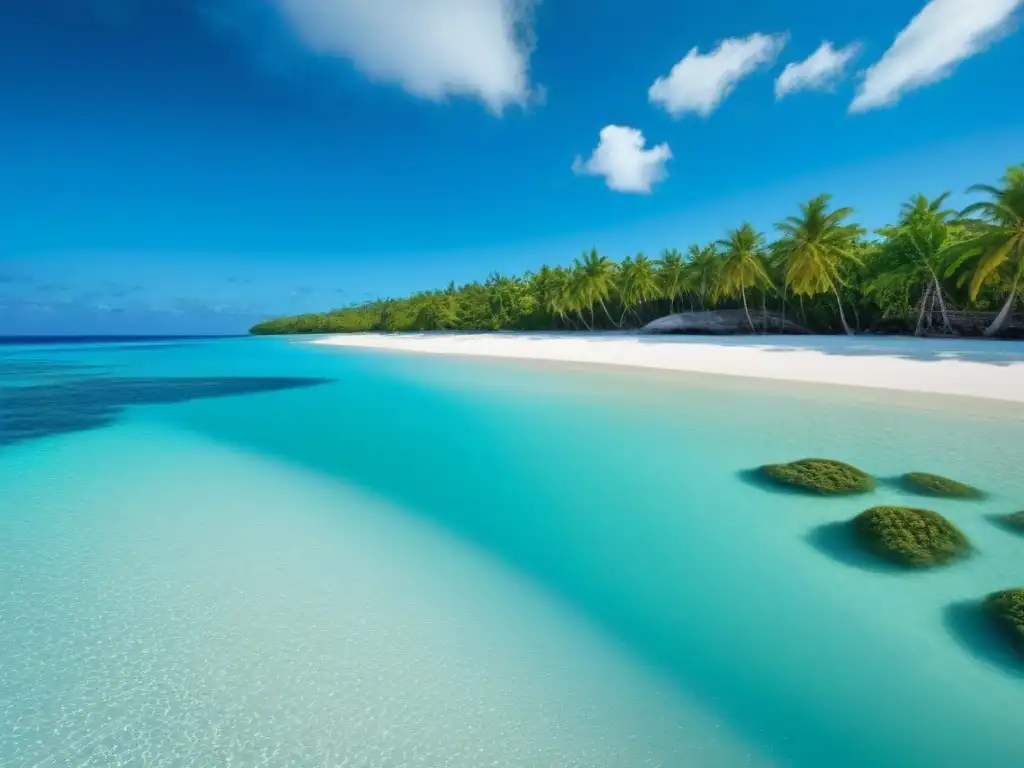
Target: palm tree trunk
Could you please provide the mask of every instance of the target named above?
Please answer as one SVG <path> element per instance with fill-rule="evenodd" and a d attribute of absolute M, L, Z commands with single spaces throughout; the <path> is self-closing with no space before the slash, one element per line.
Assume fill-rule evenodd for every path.
<path fill-rule="evenodd" d="M 577 312 L 581 321 L 586 329 L 591 332 L 592 327 L 587 323 L 584 312 L 581 307 Z"/>
<path fill-rule="evenodd" d="M 833 291 L 837 300 L 837 305 L 842 326 L 846 335 L 853 335 L 853 333 L 849 327 L 842 306 L 842 302 L 837 288 L 833 282 L 832 287 Z"/>
<path fill-rule="evenodd" d="M 934 288 L 939 304 L 944 324 L 947 331 L 953 335 L 956 335 L 956 331 L 952 326 L 949 319 L 947 310 L 942 293 L 941 285 L 934 273 L 932 273 Z"/>
<path fill-rule="evenodd" d="M 745 290 L 745 286 L 741 287 L 741 291 L 743 306 L 746 317 L 752 333 L 756 332 L 749 312 Z"/>
<path fill-rule="evenodd" d="M 1020 276 L 1020 272 L 1018 272 L 1014 279 L 1012 286 L 1006 301 L 1001 309 L 999 313 L 990 326 L 983 331 L 984 337 L 991 337 L 998 333 L 1002 328 L 1008 318 L 1017 298 L 1017 289 Z"/>
<path fill-rule="evenodd" d="M 621 325 L 617 325 L 611 315 L 603 299 L 599 299 L 599 302 L 607 318 L 611 324 L 615 327 L 621 328 Z"/>
<path fill-rule="evenodd" d="M 932 287 L 929 283 L 925 292 L 921 299 L 919 313 L 914 335 L 917 336 L 921 336 L 922 332 L 924 317 L 928 302 L 931 296 Z"/>

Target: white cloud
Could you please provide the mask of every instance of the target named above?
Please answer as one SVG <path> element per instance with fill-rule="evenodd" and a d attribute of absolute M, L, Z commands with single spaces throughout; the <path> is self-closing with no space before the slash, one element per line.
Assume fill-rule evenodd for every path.
<path fill-rule="evenodd" d="M 776 99 L 780 99 L 789 94 L 803 90 L 829 90 L 842 77 L 848 64 L 860 52 L 860 45 L 856 43 L 849 44 L 843 48 L 836 50 L 829 41 L 825 41 L 816 51 L 803 61 L 788 63 L 775 82 Z"/>
<path fill-rule="evenodd" d="M 629 193 L 650 193 L 654 184 L 666 178 L 665 163 L 673 157 L 667 142 L 645 150 L 646 141 L 641 131 L 626 126 L 609 125 L 601 130 L 599 143 L 588 160 L 584 162 L 580 156 L 576 158 L 573 165 L 573 172 L 583 175 L 603 176 L 609 189 Z"/>
<path fill-rule="evenodd" d="M 511 104 L 525 104 L 530 96 L 529 59 L 532 49 L 530 16 L 538 0 L 272 0 L 303 44 L 319 54 L 347 59 L 359 70 L 372 79 L 396 83 L 413 95 L 437 101 L 453 94 L 478 98 L 496 113 Z"/>
<path fill-rule="evenodd" d="M 731 38 L 723 41 L 709 54 L 699 54 L 699 47 L 694 47 L 672 69 L 666 77 L 658 77 L 648 91 L 649 101 L 661 106 L 675 118 L 691 111 L 703 117 L 709 116 L 734 89 L 740 80 L 763 67 L 770 66 L 787 42 L 787 35 L 769 35 L 755 33 L 745 38 Z"/>
<path fill-rule="evenodd" d="M 850 106 L 850 112 L 862 112 L 895 104 L 908 92 L 949 77 L 960 62 L 986 49 L 995 39 L 1008 32 L 1012 25 L 1012 16 L 1023 0 L 931 0 L 898 35 L 892 45 L 875 64 L 868 69 L 857 94 Z"/>

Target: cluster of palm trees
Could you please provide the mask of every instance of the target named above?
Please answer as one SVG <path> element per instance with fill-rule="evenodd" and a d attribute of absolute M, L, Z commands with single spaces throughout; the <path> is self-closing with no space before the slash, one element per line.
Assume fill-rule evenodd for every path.
<path fill-rule="evenodd" d="M 690 246 L 685 254 L 670 248 L 654 261 L 640 253 L 617 263 L 593 249 L 566 266 L 543 267 L 522 277 L 492 276 L 485 282 L 418 293 L 405 299 L 379 300 L 330 312 L 276 319 L 254 327 L 254 333 L 304 333 L 360 331 L 636 328 L 666 313 L 724 308 L 742 309 L 751 331 L 757 328 L 756 313 L 779 312 L 811 330 L 852 332 L 857 328 L 885 326 L 920 333 L 957 333 L 953 315 L 984 317 L 986 335 L 998 334 L 1007 324 L 1024 284 L 1024 165 L 1009 167 L 999 186 L 979 185 L 970 189 L 987 197 L 961 211 L 946 209 L 947 194 L 932 200 L 917 194 L 902 207 L 897 222 L 870 235 L 851 220 L 853 209 L 832 206 L 830 195 L 821 195 L 801 205 L 799 214 L 778 223 L 774 242 L 747 222 L 712 244 Z"/>

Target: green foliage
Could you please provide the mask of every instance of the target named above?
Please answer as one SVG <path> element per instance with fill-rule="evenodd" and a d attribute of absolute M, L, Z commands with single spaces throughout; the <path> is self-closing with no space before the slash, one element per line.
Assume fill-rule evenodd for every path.
<path fill-rule="evenodd" d="M 843 310 L 839 287 L 844 284 L 843 267 L 848 261 L 860 265 L 856 250 L 857 240 L 864 232 L 859 226 L 843 222 L 853 214 L 852 208 L 839 208 L 829 213 L 830 195 L 820 195 L 801 206 L 801 216 L 788 218 L 775 226 L 782 235 L 773 247 L 785 264 L 785 287 L 798 296 L 812 297 L 829 293 L 835 294 L 840 321 L 845 332 L 850 332 Z"/>
<path fill-rule="evenodd" d="M 874 490 L 876 483 L 870 475 L 853 466 L 843 462 L 825 459 L 805 459 L 787 463 L 763 465 L 759 471 L 762 476 L 772 481 L 823 495 L 842 495 L 864 493 Z"/>
<path fill-rule="evenodd" d="M 997 626 L 1007 637 L 1011 643 L 1020 653 L 1024 655 L 1024 588 L 1015 588 L 996 592 L 989 595 L 984 602 L 985 609 L 992 618 Z"/>
<path fill-rule="evenodd" d="M 913 492 L 923 495 L 957 498 L 980 498 L 984 495 L 982 491 L 972 486 L 938 475 L 920 472 L 912 472 L 904 474 L 901 479 L 905 487 Z"/>
<path fill-rule="evenodd" d="M 970 551 L 970 543 L 964 534 L 952 523 L 935 511 L 913 508 L 889 506 L 879 506 L 867 510 L 853 519 L 851 524 L 856 538 L 868 549 L 882 558 L 905 565 L 917 567 L 926 567 L 945 563 L 965 555 Z"/>
<path fill-rule="evenodd" d="M 1018 298 L 1020 289 L 1024 286 L 1024 190 L 1024 164 L 1009 167 L 1002 180 L 1004 186 L 976 185 L 970 189 L 988 196 L 989 200 L 978 202 L 965 209 L 962 215 L 966 217 L 978 214 L 979 218 L 971 220 L 968 227 L 969 237 L 950 251 L 955 258 L 947 271 L 950 275 L 966 264 L 972 265 L 969 287 L 970 300 L 975 301 L 986 284 L 998 283 L 1006 297 L 999 314 L 986 332 L 986 336 L 997 332 L 1007 318 Z"/>
<path fill-rule="evenodd" d="M 655 262 L 640 254 L 617 263 L 593 249 L 566 265 L 544 266 L 523 276 L 492 275 L 484 281 L 416 293 L 403 299 L 380 299 L 330 311 L 275 319 L 256 325 L 253 334 L 288 333 L 606 329 L 639 327 L 656 318 L 681 310 L 744 309 L 752 327 L 757 327 L 755 311 L 781 313 L 808 330 L 820 332 L 874 328 L 921 333 L 955 333 L 972 325 L 949 320 L 953 310 L 998 311 L 986 333 L 996 333 L 1007 324 L 1024 284 L 1024 165 L 1009 168 L 1000 185 L 971 188 L 988 197 L 959 213 L 944 209 L 945 195 L 932 200 L 917 194 L 902 207 L 897 223 L 880 229 L 869 239 L 862 228 L 851 221 L 852 209 L 832 206 L 829 195 L 821 195 L 800 206 L 800 213 L 775 225 L 780 237 L 771 244 L 751 224 L 745 224 L 715 243 L 665 250 Z"/>

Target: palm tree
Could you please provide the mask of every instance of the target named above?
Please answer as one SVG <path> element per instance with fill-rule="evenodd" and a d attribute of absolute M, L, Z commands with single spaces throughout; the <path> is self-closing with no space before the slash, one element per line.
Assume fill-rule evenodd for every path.
<path fill-rule="evenodd" d="M 993 336 L 1003 327 L 1016 302 L 1024 271 L 1024 164 L 1009 167 L 1002 180 L 1004 186 L 974 185 L 967 191 L 987 194 L 991 199 L 975 203 L 965 208 L 961 215 L 966 218 L 976 214 L 981 214 L 980 220 L 968 222 L 974 236 L 949 250 L 955 258 L 947 273 L 952 274 L 969 258 L 978 257 L 970 282 L 969 293 L 971 301 L 975 301 L 982 286 L 994 280 L 1005 280 L 1009 282 L 1009 290 L 1004 304 L 994 320 L 984 332 L 984 336 Z"/>
<path fill-rule="evenodd" d="M 844 284 L 841 273 L 844 262 L 860 263 L 855 251 L 856 242 L 864 231 L 858 226 L 842 222 L 854 212 L 851 208 L 840 208 L 828 213 L 831 195 L 823 194 L 801 205 L 801 216 L 790 217 L 775 226 L 783 234 L 774 247 L 785 263 L 785 288 L 797 295 L 811 297 L 831 291 L 836 298 L 840 319 L 845 333 L 852 334 L 844 313 L 838 286 Z"/>
<path fill-rule="evenodd" d="M 616 265 L 608 258 L 599 254 L 595 247 L 589 253 L 585 253 L 574 261 L 574 273 L 577 296 L 582 306 L 591 309 L 591 319 L 593 323 L 593 307 L 595 303 L 600 305 L 610 323 L 615 325 L 606 303 L 610 296 L 615 285 Z"/>
<path fill-rule="evenodd" d="M 719 290 L 722 295 L 734 296 L 738 294 L 742 299 L 743 306 L 751 332 L 755 329 L 749 311 L 746 294 L 748 288 L 755 287 L 769 288 L 772 283 L 765 262 L 765 234 L 756 231 L 751 224 L 745 223 L 738 229 L 730 231 L 727 238 L 716 242 L 722 250 L 723 259 L 719 274 Z"/>
<path fill-rule="evenodd" d="M 714 300 L 717 289 L 719 272 L 721 265 L 721 256 L 714 244 L 709 244 L 703 247 L 691 245 L 688 250 L 688 260 L 685 270 L 685 284 L 689 292 L 696 296 L 701 309 L 706 309 L 708 304 Z"/>
<path fill-rule="evenodd" d="M 621 264 L 618 273 L 619 277 L 618 290 L 623 306 L 623 312 L 619 325 L 623 325 L 627 312 L 632 312 L 640 324 L 642 320 L 634 308 L 647 301 L 657 298 L 660 292 L 658 277 L 650 260 L 642 253 L 637 255 L 635 260 L 628 257 Z"/>
<path fill-rule="evenodd" d="M 883 239 L 871 264 L 875 276 L 865 285 L 865 292 L 884 307 L 894 305 L 900 310 L 910 305 L 909 295 L 913 292 L 919 293 L 919 308 L 915 336 L 922 333 L 927 309 L 929 322 L 933 305 L 938 304 L 946 331 L 954 333 L 948 314 L 940 274 L 944 274 L 949 259 L 948 248 L 961 237 L 962 227 L 955 223 L 956 212 L 942 208 L 949 194 L 945 193 L 932 200 L 918 193 L 902 206 L 899 222 L 895 225 L 879 229 L 878 233 Z"/>
<path fill-rule="evenodd" d="M 667 249 L 662 252 L 661 256 L 657 262 L 658 268 L 657 278 L 661 289 L 661 296 L 669 300 L 669 313 L 674 314 L 674 300 L 682 291 L 685 285 L 686 277 L 686 266 L 682 255 L 675 249 Z"/>
<path fill-rule="evenodd" d="M 584 271 L 579 265 L 577 259 L 577 263 L 568 274 L 568 280 L 566 288 L 567 304 L 571 311 L 575 312 L 583 326 L 588 330 L 592 330 L 593 314 L 593 302 L 590 296 L 587 277 Z M 590 309 L 591 323 L 587 323 L 584 311 Z"/>
<path fill-rule="evenodd" d="M 569 319 L 568 313 L 573 309 L 572 296 L 572 277 L 571 272 L 560 266 L 552 270 L 545 267 L 540 272 L 544 274 L 542 281 L 545 285 L 542 295 L 542 308 L 551 315 L 556 316 L 564 323 Z M 572 326 L 576 327 L 574 320 Z"/>

